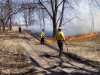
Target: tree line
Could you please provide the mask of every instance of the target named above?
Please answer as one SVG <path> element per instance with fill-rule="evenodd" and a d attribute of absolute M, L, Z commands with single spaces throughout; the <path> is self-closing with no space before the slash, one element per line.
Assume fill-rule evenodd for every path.
<path fill-rule="evenodd" d="M 55 36 L 58 27 L 62 27 L 62 26 L 64 23 L 64 18 L 65 18 L 64 14 L 67 14 L 66 10 L 65 12 L 66 8 L 69 8 L 73 10 L 76 8 L 74 6 L 76 5 L 77 7 L 79 3 L 77 3 L 81 0 L 31 0 L 29 3 L 28 1 L 30 0 L 18 0 L 15 2 L 19 1 L 19 5 L 18 3 L 14 3 L 14 1 L 12 0 L 1 0 L 0 3 L 0 30 L 5 31 L 6 26 L 9 30 L 12 30 L 12 26 L 15 24 L 13 24 L 14 16 L 19 13 L 23 13 L 24 23 L 25 21 L 25 26 L 28 26 L 33 24 L 34 22 L 34 18 L 33 16 L 34 12 L 39 11 L 38 15 L 39 17 L 39 19 L 43 20 L 44 24 L 45 24 L 44 18 L 45 18 L 45 16 L 44 12 L 47 13 L 48 19 L 49 17 L 52 23 L 53 31 L 53 36 Z M 67 20 L 67 22 L 69 22 L 73 19 L 77 17 L 76 16 L 72 18 Z M 98 2 L 95 0 L 94 0 L 97 4 Z M 91 0 L 89 1 L 92 3 L 91 1 L 93 0 Z M 35 9 L 36 11 L 34 11 Z M 25 1 L 27 2 L 24 2 Z M 43 15 L 44 13 L 44 16 Z"/>

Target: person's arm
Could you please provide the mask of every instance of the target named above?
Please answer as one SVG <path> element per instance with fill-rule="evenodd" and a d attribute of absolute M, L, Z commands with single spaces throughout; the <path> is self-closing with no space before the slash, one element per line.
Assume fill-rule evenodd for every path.
<path fill-rule="evenodd" d="M 62 36 L 64 42 L 65 40 L 65 36 L 63 32 L 62 31 Z"/>
<path fill-rule="evenodd" d="M 44 33 L 44 38 L 47 39 L 46 33 Z"/>
<path fill-rule="evenodd" d="M 42 38 L 42 32 L 40 32 L 40 38 Z"/>

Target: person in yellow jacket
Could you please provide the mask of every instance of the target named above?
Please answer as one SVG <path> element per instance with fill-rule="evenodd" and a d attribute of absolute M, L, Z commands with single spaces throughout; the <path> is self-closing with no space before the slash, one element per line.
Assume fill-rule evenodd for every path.
<path fill-rule="evenodd" d="M 44 45 L 44 40 L 46 35 L 44 31 L 44 29 L 42 29 L 42 32 L 40 34 L 41 42 L 40 40 L 41 45 Z"/>
<path fill-rule="evenodd" d="M 57 33 L 56 36 L 57 43 L 60 50 L 59 51 L 59 56 L 60 58 L 63 52 L 63 44 L 65 40 L 65 38 L 64 34 L 61 29 L 62 28 L 59 28 Z"/>

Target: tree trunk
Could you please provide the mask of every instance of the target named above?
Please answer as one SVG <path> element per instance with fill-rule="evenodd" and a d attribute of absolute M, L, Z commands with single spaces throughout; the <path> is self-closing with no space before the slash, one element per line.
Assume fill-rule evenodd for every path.
<path fill-rule="evenodd" d="M 53 37 L 55 37 L 57 30 L 57 26 L 55 25 L 53 25 Z"/>
<path fill-rule="evenodd" d="M 5 25 L 3 25 L 3 33 L 5 30 Z"/>
<path fill-rule="evenodd" d="M 53 26 L 53 37 L 55 37 L 57 30 L 57 25 L 55 19 L 56 21 L 55 17 L 53 20 L 52 18 Z"/>
<path fill-rule="evenodd" d="M 9 29 L 11 32 L 12 28 L 12 20 L 10 16 L 10 18 Z"/>
<path fill-rule="evenodd" d="M 0 32 L 1 30 L 1 24 L 0 26 Z"/>
<path fill-rule="evenodd" d="M 9 27 L 10 31 L 12 30 L 12 26 L 11 23 Z"/>
<path fill-rule="evenodd" d="M 5 29 L 5 24 L 2 20 L 2 30 L 4 33 Z"/>

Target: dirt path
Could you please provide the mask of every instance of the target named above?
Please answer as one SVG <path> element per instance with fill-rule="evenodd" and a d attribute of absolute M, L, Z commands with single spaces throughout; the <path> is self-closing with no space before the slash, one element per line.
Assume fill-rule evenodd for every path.
<path fill-rule="evenodd" d="M 39 43 L 39 41 L 33 38 L 32 40 L 31 38 L 30 45 L 32 44 L 33 48 L 33 50 L 29 52 L 30 54 L 33 54 L 31 53 L 30 52 L 32 52 L 34 50 L 35 50 L 37 54 L 38 54 L 40 59 L 39 59 L 40 61 L 43 60 L 45 61 L 43 63 L 46 61 L 46 64 L 42 64 L 41 63 L 43 62 L 40 62 L 41 66 L 42 65 L 43 68 L 47 68 L 47 71 L 50 72 L 50 70 L 54 71 L 54 72 L 58 70 L 58 71 L 62 72 L 63 71 L 67 73 L 71 73 L 69 74 L 76 72 L 80 72 L 80 71 L 85 73 L 85 75 L 88 73 L 96 73 L 96 72 L 98 73 L 100 66 L 100 56 L 99 54 L 100 52 L 98 51 L 93 50 L 95 49 L 94 45 L 92 45 L 94 47 L 90 47 L 91 45 L 88 47 L 89 46 L 83 46 L 79 45 L 81 46 L 77 45 L 79 46 L 68 45 L 66 46 L 65 44 L 64 49 L 64 54 L 61 59 L 57 57 L 58 55 L 57 45 L 56 44 L 52 44 L 51 46 L 48 47 L 47 45 L 42 48 L 41 47 L 40 45 L 36 45 L 36 43 Z M 68 52 L 67 50 L 68 47 Z M 42 53 L 42 57 L 41 55 Z M 50 74 L 52 75 L 52 73 Z M 52 46 L 52 49 L 51 47 Z M 61 67 L 62 66 L 64 67 Z"/>
<path fill-rule="evenodd" d="M 5 34 L 2 34 L 0 35 L 0 49 L 1 51 L 0 52 L 2 55 L 1 56 L 2 59 L 0 60 L 0 63 L 4 63 L 5 66 L 6 63 L 3 62 L 3 59 L 5 61 L 6 60 L 6 62 L 9 62 L 10 64 L 8 64 L 9 67 L 11 66 L 9 66 L 10 64 L 16 65 L 18 62 L 21 63 L 21 65 L 19 64 L 19 66 L 23 65 L 24 67 L 21 67 L 20 69 L 18 69 L 19 67 L 13 67 L 13 68 L 11 68 L 11 69 L 9 68 L 8 69 L 5 69 L 5 68 L 2 70 L 0 69 L 1 71 L 0 72 L 9 73 L 11 74 L 12 71 L 11 71 L 12 69 L 15 70 L 13 71 L 13 75 L 15 74 L 16 75 L 16 73 L 20 75 L 66 75 L 66 74 L 70 74 L 70 75 L 92 75 L 93 74 L 93 75 L 96 74 L 96 75 L 99 75 L 99 70 L 100 70 L 100 56 L 99 56 L 99 51 L 98 52 L 93 50 L 94 48 L 81 47 L 81 46 L 71 46 L 71 45 L 67 45 L 67 46 L 65 45 L 65 47 L 64 47 L 64 53 L 63 56 L 61 58 L 58 57 L 58 49 L 57 49 L 57 45 L 56 44 L 54 44 L 55 46 L 54 46 L 55 48 L 51 48 L 51 46 L 44 46 L 43 47 L 39 44 L 39 41 L 30 35 L 28 33 L 24 32 L 20 34 L 18 32 L 10 32 L 10 33 L 5 33 Z M 23 57 L 21 59 L 19 59 L 19 61 L 15 61 L 16 59 L 20 58 L 20 56 L 18 57 L 18 54 L 22 55 Z M 70 49 L 67 51 L 67 47 Z M 25 65 L 22 64 L 25 64 L 26 63 L 26 68 Z M 4 55 L 6 55 L 5 57 Z M 15 57 L 17 58 L 15 59 Z M 6 59 L 8 59 L 7 61 Z M 11 60 L 9 60 L 10 58 Z M 3 67 L 2 65 L 1 67 Z M 28 74 L 30 72 L 30 74 Z M 53 44 L 52 47 L 53 47 Z M 9 58 L 8 57 L 9 56 Z"/>

